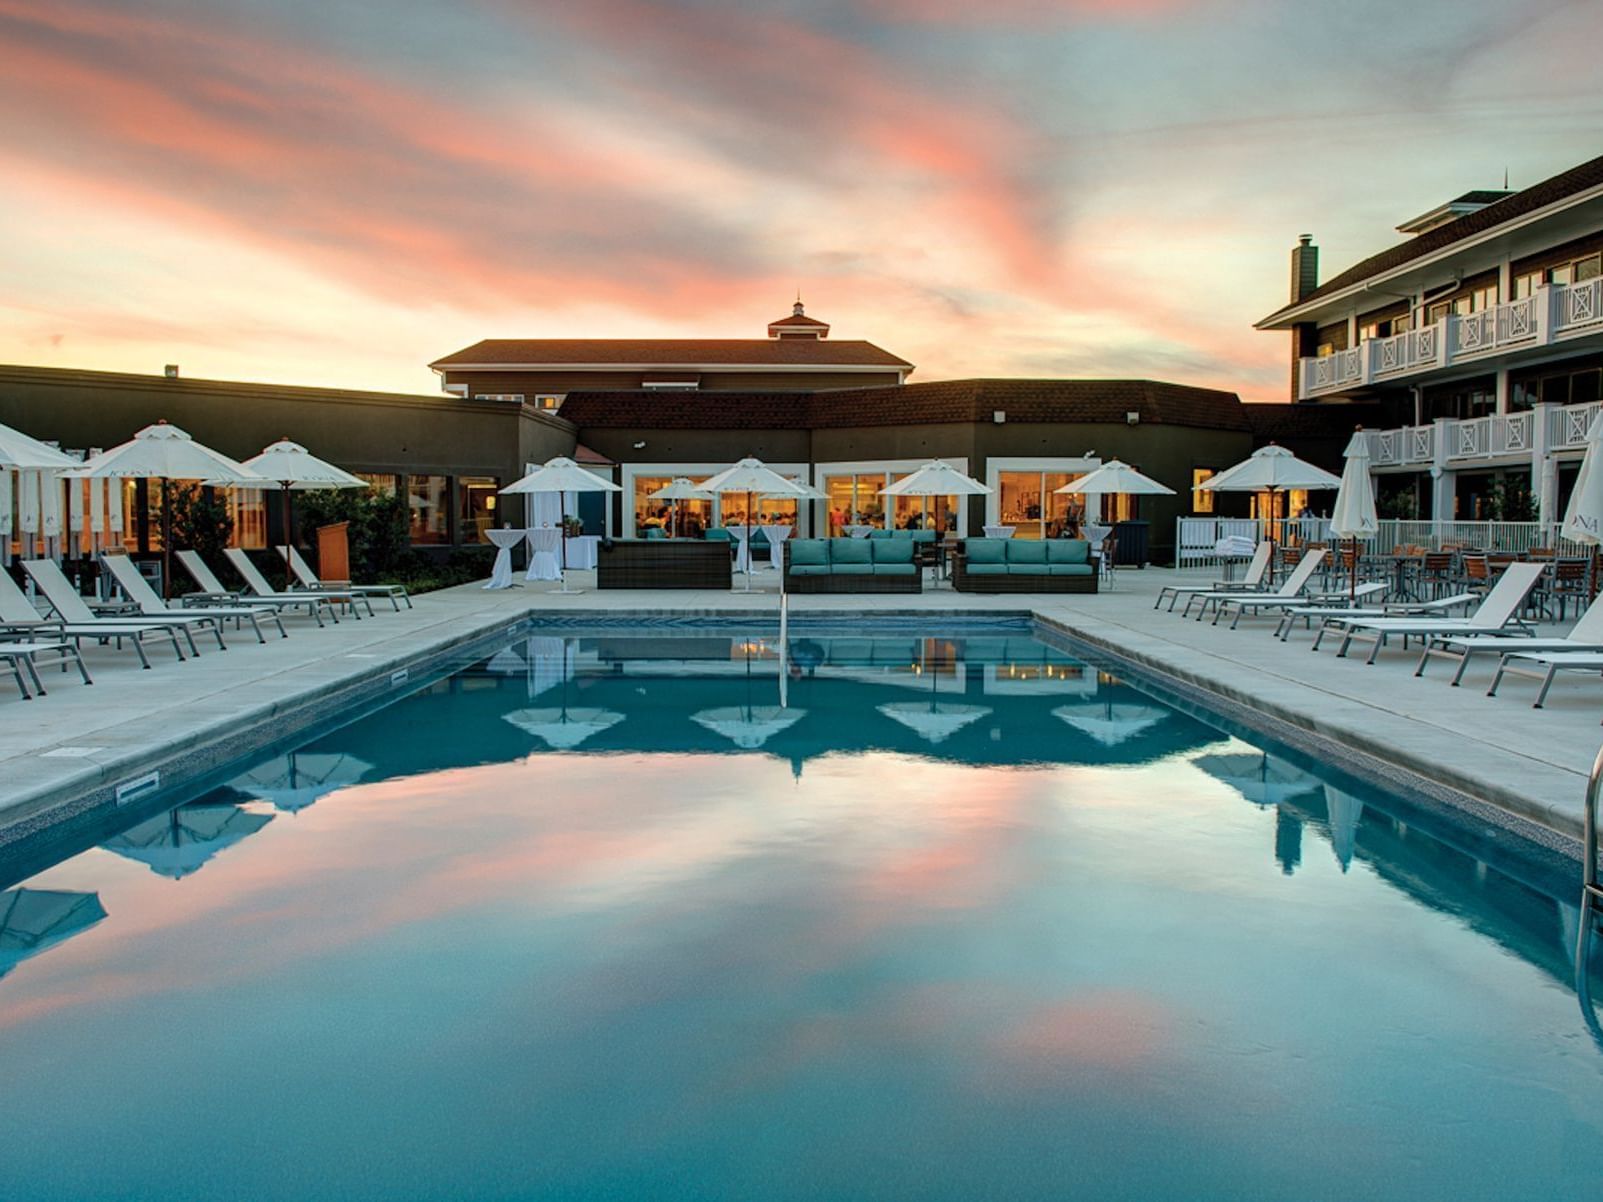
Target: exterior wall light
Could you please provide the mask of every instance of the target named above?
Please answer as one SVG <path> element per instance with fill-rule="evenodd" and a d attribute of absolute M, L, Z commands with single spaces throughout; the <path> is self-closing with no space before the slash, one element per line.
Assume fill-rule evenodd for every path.
<path fill-rule="evenodd" d="M 993 422 L 996 424 L 1003 424 L 1006 420 L 1006 412 L 1003 410 L 995 410 L 993 413 Z"/>
<path fill-rule="evenodd" d="M 1127 411 L 1125 417 L 1127 424 L 1133 426 L 1140 423 L 1140 411 Z"/>

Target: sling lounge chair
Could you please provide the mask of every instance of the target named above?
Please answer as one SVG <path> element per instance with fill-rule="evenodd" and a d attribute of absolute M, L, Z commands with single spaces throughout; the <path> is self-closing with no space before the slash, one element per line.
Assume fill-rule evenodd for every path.
<path fill-rule="evenodd" d="M 1459 684 L 1472 656 L 1478 653 L 1516 654 L 1523 657 L 1535 652 L 1564 652 L 1569 651 L 1603 653 L 1603 599 L 1594 600 L 1564 637 L 1544 638 L 1497 635 L 1475 635 L 1463 636 L 1441 635 L 1428 639 L 1415 673 L 1421 676 L 1431 656 L 1440 656 L 1459 661 L 1450 683 L 1455 686 Z"/>
<path fill-rule="evenodd" d="M 1344 623 L 1344 636 L 1337 655 L 1344 658 L 1353 641 L 1368 641 L 1373 644 L 1365 663 L 1373 664 L 1380 647 L 1388 637 L 1400 636 L 1405 640 L 1416 636 L 1427 641 L 1438 636 L 1510 633 L 1530 629 L 1517 620 L 1526 599 L 1545 571 L 1545 564 L 1516 562 L 1507 566 L 1474 613 L 1463 619 L 1400 617 L 1354 620 Z"/>
<path fill-rule="evenodd" d="M 41 641 L 64 639 L 79 645 L 83 638 L 93 638 L 103 643 L 110 642 L 120 649 L 124 640 L 130 641 L 144 669 L 151 666 L 142 644 L 148 637 L 170 641 L 178 660 L 183 660 L 185 655 L 176 630 L 169 626 L 147 622 L 136 617 L 98 618 L 91 611 L 87 621 L 64 621 L 61 617 L 48 618 L 41 615 L 7 571 L 0 571 L 0 630 L 11 635 Z"/>
<path fill-rule="evenodd" d="M 1169 612 L 1173 611 L 1176 601 L 1182 596 L 1192 597 L 1216 591 L 1245 592 L 1257 590 L 1263 587 L 1270 560 L 1270 543 L 1259 542 L 1240 581 L 1218 581 L 1205 585 L 1167 585 L 1161 588 L 1153 608 L 1157 609 L 1166 596 L 1169 601 Z"/>
<path fill-rule="evenodd" d="M 1505 675 L 1510 674 L 1530 676 L 1542 680 L 1532 707 L 1541 709 L 1558 672 L 1565 670 L 1603 672 L 1603 652 L 1568 650 L 1563 651 L 1518 651 L 1505 653 L 1488 691 L 1489 696 L 1495 695 Z"/>
<path fill-rule="evenodd" d="M 322 611 L 326 610 L 332 620 L 338 624 L 337 605 L 342 602 L 348 605 L 354 619 L 361 620 L 353 599 L 339 594 L 310 592 L 305 590 L 288 592 L 275 591 L 242 548 L 226 548 L 224 554 L 256 599 L 272 601 L 285 607 L 304 607 L 316 618 L 318 625 L 322 625 Z"/>
<path fill-rule="evenodd" d="M 307 608 L 322 626 L 320 606 L 308 605 L 306 593 L 280 594 L 265 597 L 226 589 L 198 552 L 191 550 L 177 550 L 174 555 L 199 587 L 199 591 L 184 594 L 181 600 L 187 606 L 251 606 L 278 614 L 284 609 L 294 606 Z"/>
<path fill-rule="evenodd" d="M 1197 605 L 1196 620 L 1200 621 L 1211 605 L 1214 611 L 1214 624 L 1216 625 L 1226 603 L 1249 602 L 1266 599 L 1283 603 L 1296 600 L 1307 587 L 1327 552 L 1321 548 L 1306 553 L 1278 589 L 1259 592 L 1216 592 L 1191 598 L 1187 604 L 1187 612 L 1194 601 Z"/>
<path fill-rule="evenodd" d="M 366 598 L 381 596 L 390 600 L 395 611 L 399 612 L 400 602 L 404 601 L 408 609 L 413 607 L 405 586 L 397 583 L 365 585 L 355 585 L 348 582 L 322 582 L 294 546 L 281 546 L 277 549 L 285 558 L 292 572 L 302 586 L 309 590 L 352 594 Z"/>
<path fill-rule="evenodd" d="M 25 560 L 24 567 L 53 610 L 69 623 L 83 623 L 95 620 L 95 615 L 55 560 Z M 126 620 L 135 616 L 143 623 L 173 627 L 184 636 L 191 655 L 198 656 L 199 651 L 194 638 L 195 631 L 200 630 L 213 636 L 220 650 L 226 650 L 221 620 L 200 615 L 159 616 L 139 615 L 118 615 L 112 620 Z"/>
<path fill-rule="evenodd" d="M 197 616 L 196 611 L 169 608 L 125 554 L 103 554 L 102 560 L 125 595 L 136 604 L 142 616 L 153 618 L 183 618 Z M 264 616 L 275 623 L 282 637 L 288 637 L 277 611 L 244 606 L 227 607 L 214 605 L 205 607 L 201 612 L 203 616 L 221 621 L 228 618 L 234 619 L 237 625 L 249 620 L 260 644 L 266 642 L 260 619 Z"/>
<path fill-rule="evenodd" d="M 1436 614 L 1446 614 L 1455 608 L 1466 607 L 1479 601 L 1480 593 L 1460 593 L 1430 600 L 1413 602 L 1389 602 L 1376 607 L 1333 606 L 1327 607 L 1308 607 L 1286 612 L 1275 632 L 1275 636 L 1286 642 L 1298 619 L 1310 626 L 1317 620 L 1321 624 L 1313 645 L 1316 650 L 1324 634 L 1340 628 L 1343 623 L 1354 620 Z"/>
<path fill-rule="evenodd" d="M 1236 610 L 1230 629 L 1236 629 L 1241 618 L 1250 612 L 1255 615 L 1262 610 L 1279 611 L 1280 617 L 1276 629 L 1287 620 L 1294 621 L 1298 616 L 1311 611 L 1328 612 L 1339 607 L 1335 604 L 1339 599 L 1351 598 L 1355 604 L 1383 593 L 1391 586 L 1380 582 L 1367 582 L 1347 591 L 1339 593 L 1303 594 L 1289 598 L 1267 595 L 1260 598 L 1240 598 L 1219 607 L 1215 620 L 1215 625 L 1227 607 Z M 1309 553 L 1324 556 L 1323 550 Z"/>
<path fill-rule="evenodd" d="M 49 662 L 61 664 L 64 670 L 68 666 L 76 666 L 85 684 L 93 683 L 76 645 L 68 640 L 55 641 L 0 641 L 0 659 L 13 675 L 24 700 L 34 699 L 28 685 L 31 680 L 34 692 L 43 697 L 47 692 L 37 670 L 39 658 L 43 656 L 51 657 Z"/>

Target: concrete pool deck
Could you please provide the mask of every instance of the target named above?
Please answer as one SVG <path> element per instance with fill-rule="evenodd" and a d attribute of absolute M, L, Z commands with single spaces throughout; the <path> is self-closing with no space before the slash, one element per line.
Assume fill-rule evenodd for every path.
<path fill-rule="evenodd" d="M 1484 696 L 1496 658 L 1471 668 L 1461 688 L 1449 688 L 1450 665 L 1437 663 L 1423 680 L 1412 675 L 1416 654 L 1386 649 L 1375 666 L 1310 651 L 1311 636 L 1299 631 L 1286 645 L 1270 637 L 1271 619 L 1246 622 L 1237 632 L 1190 621 L 1151 606 L 1162 585 L 1212 576 L 1152 568 L 1120 573 L 1115 591 L 1089 596 L 973 596 L 942 587 L 914 596 L 812 596 L 791 598 L 792 619 L 824 614 L 856 619 L 882 614 L 1029 614 L 1094 648 L 1255 712 L 1567 836 L 1578 834 L 1586 775 L 1602 739 L 1603 694 L 1591 676 L 1561 678 L 1543 711 L 1531 708 L 1534 682 L 1511 678 L 1496 699 Z M 417 597 L 415 609 L 319 629 L 302 619 L 291 622 L 291 638 L 257 645 L 249 632 L 230 633 L 228 652 L 210 651 L 183 665 L 153 650 L 154 669 L 142 672 L 131 654 L 86 648 L 95 686 L 46 672 L 49 696 L 23 703 L 11 689 L 0 693 L 0 843 L 11 829 L 46 821 L 68 798 L 136 783 L 153 762 L 190 748 L 250 750 L 244 731 L 263 744 L 306 707 L 376 701 L 407 683 L 389 675 L 441 653 L 497 634 L 527 617 L 640 617 L 645 620 L 777 614 L 773 573 L 759 573 L 754 591 L 593 591 L 564 596 L 540 584 L 495 593 L 470 585 Z M 574 572 L 575 586 L 589 586 L 590 573 Z"/>

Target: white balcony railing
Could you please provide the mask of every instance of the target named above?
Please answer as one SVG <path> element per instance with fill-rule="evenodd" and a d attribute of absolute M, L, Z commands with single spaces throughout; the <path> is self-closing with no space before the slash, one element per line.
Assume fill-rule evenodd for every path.
<path fill-rule="evenodd" d="M 1373 383 L 1393 380 L 1448 365 L 1547 344 L 1554 341 L 1603 332 L 1603 278 L 1575 284 L 1545 286 L 1532 295 L 1471 314 L 1446 316 L 1434 324 L 1394 336 L 1364 341 L 1357 347 L 1325 356 L 1303 358 L 1299 365 L 1299 399 L 1304 399 L 1360 388 Z"/>
<path fill-rule="evenodd" d="M 1536 449 L 1537 412 L 1526 411 L 1370 432 L 1371 463 L 1376 467 L 1429 466 L 1434 462 L 1438 428 L 1445 441 L 1445 460 L 1449 462 L 1529 455 Z M 1549 408 L 1546 413 L 1548 448 L 1563 450 L 1583 446 L 1592 417 L 1601 406 L 1594 404 Z"/>

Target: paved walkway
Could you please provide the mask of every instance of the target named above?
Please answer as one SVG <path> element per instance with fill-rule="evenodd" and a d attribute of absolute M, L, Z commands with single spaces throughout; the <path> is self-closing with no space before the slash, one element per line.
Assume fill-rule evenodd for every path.
<path fill-rule="evenodd" d="M 1450 665 L 1438 663 L 1424 680 L 1411 676 L 1416 656 L 1388 649 L 1375 667 L 1309 650 L 1311 638 L 1299 632 L 1287 645 L 1272 639 L 1265 619 L 1230 632 L 1151 608 L 1161 584 L 1200 576 L 1149 569 L 1121 572 L 1115 591 L 1087 597 L 988 597 L 957 594 L 945 587 L 914 596 L 828 596 L 792 598 L 791 613 L 1034 612 L 1093 643 L 1564 832 L 1577 831 L 1585 774 L 1602 740 L 1603 692 L 1592 677 L 1573 678 L 1556 685 L 1546 710 L 1532 710 L 1533 683 L 1515 678 L 1495 700 L 1483 695 L 1495 664 L 1472 669 L 1461 689 L 1447 686 Z M 585 592 L 565 597 L 540 584 L 494 593 L 469 585 L 416 598 L 416 609 L 319 630 L 303 619 L 291 621 L 292 638 L 258 646 L 248 633 L 230 635 L 230 648 L 180 665 L 154 651 L 156 668 L 140 672 L 132 655 L 92 648 L 87 654 L 98 683 L 87 689 L 73 678 L 47 675 L 48 696 L 26 704 L 0 690 L 0 819 L 13 820 L 77 792 L 135 779 L 141 761 L 160 745 L 198 746 L 281 717 L 287 710 L 385 675 L 440 648 L 499 631 L 527 615 L 636 613 L 654 617 L 777 612 L 772 573 L 759 573 L 754 592 Z M 575 585 L 590 585 L 590 573 L 574 572 Z"/>

